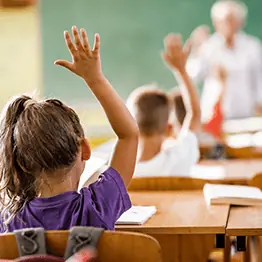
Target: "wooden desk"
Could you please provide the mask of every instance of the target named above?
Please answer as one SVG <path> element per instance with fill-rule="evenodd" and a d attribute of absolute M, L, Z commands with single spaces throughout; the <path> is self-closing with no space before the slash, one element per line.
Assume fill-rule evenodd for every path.
<path fill-rule="evenodd" d="M 233 184 L 246 185 L 251 178 L 256 174 L 262 172 L 262 161 L 257 159 L 235 159 L 233 160 L 204 160 L 199 163 L 202 165 L 213 165 L 215 166 L 220 165 L 224 167 L 225 169 L 225 177 L 222 182 L 224 183 Z"/>
<path fill-rule="evenodd" d="M 230 210 L 228 222 L 226 229 L 226 231 L 227 235 L 234 236 L 262 236 L 262 207 L 231 207 Z"/>
<path fill-rule="evenodd" d="M 216 206 L 208 207 L 205 202 L 202 191 L 174 191 L 156 192 L 134 192 L 130 193 L 133 205 L 155 205 L 157 208 L 157 214 L 150 219 L 144 225 L 132 226 L 125 225 L 116 227 L 117 230 L 134 231 L 149 234 L 156 238 L 159 242 L 162 249 L 164 261 L 173 262 L 186 262 L 190 261 L 199 262 L 207 261 L 209 253 L 214 249 L 215 234 L 224 234 L 229 211 L 229 206 Z"/>
<path fill-rule="evenodd" d="M 157 214 L 143 225 L 133 226 L 126 225 L 120 226 L 117 229 L 137 231 L 144 233 L 165 234 L 224 234 L 229 210 L 229 206 L 216 206 L 208 207 L 205 202 L 202 191 L 175 191 L 155 192 L 150 192 L 131 192 L 130 195 L 133 205 L 155 205 L 157 208 Z"/>
<path fill-rule="evenodd" d="M 226 236 L 237 236 L 237 243 L 240 249 L 243 249 L 247 251 L 243 255 L 243 262 L 256 261 L 262 261 L 262 238 L 257 236 L 262 236 L 262 207 L 231 207 L 230 210 L 227 227 L 226 228 Z M 251 240 L 250 236 L 256 236 L 256 241 Z M 245 240 L 247 236 L 247 241 Z"/>

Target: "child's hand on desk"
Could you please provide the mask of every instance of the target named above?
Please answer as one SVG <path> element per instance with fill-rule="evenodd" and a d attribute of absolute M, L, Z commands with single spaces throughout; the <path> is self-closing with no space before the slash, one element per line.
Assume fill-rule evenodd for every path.
<path fill-rule="evenodd" d="M 162 56 L 164 60 L 172 69 L 176 69 L 180 72 L 185 70 L 186 63 L 189 53 L 190 53 L 191 45 L 190 41 L 189 41 L 183 46 L 181 35 L 177 34 L 170 34 L 164 39 L 164 43 L 165 49 L 162 54 Z"/>
<path fill-rule="evenodd" d="M 100 54 L 100 38 L 98 34 L 95 35 L 94 47 L 91 50 L 88 40 L 86 32 L 83 28 L 80 31 L 82 39 L 81 39 L 77 28 L 72 26 L 72 31 L 74 38 L 74 44 L 68 31 L 65 31 L 64 34 L 65 41 L 69 51 L 72 57 L 72 62 L 64 60 L 59 60 L 55 61 L 55 64 L 66 68 L 77 75 L 83 78 L 87 83 L 91 83 L 96 82 L 102 78 L 103 78 L 103 75 L 101 67 Z"/>

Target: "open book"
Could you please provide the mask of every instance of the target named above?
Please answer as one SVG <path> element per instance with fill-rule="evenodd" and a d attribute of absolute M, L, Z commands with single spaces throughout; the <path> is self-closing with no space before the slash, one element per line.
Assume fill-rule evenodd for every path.
<path fill-rule="evenodd" d="M 129 210 L 122 214 L 122 216 L 117 220 L 116 224 L 119 225 L 125 225 L 123 224 L 132 225 L 140 225 L 144 223 L 156 213 L 156 211 L 157 211 L 155 206 L 132 206 Z"/>
<path fill-rule="evenodd" d="M 262 207 L 262 193 L 260 189 L 255 187 L 243 186 L 228 185 L 206 184 L 204 187 L 203 191 L 206 202 L 210 205 L 215 204 L 226 204 L 244 206 L 254 206 L 261 205 Z"/>

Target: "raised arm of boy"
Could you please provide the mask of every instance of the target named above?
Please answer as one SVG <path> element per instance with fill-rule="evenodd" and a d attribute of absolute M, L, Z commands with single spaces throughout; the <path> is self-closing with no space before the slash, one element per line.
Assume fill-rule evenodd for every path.
<path fill-rule="evenodd" d="M 138 128 L 133 118 L 130 114 L 124 103 L 117 93 L 103 74 L 100 57 L 100 38 L 98 34 L 95 35 L 94 47 L 91 50 L 85 29 L 81 29 L 79 34 L 78 30 L 75 26 L 72 28 L 72 32 L 74 39 L 74 44 L 67 30 L 64 34 L 65 41 L 72 58 L 72 62 L 61 60 L 55 61 L 55 64 L 66 68 L 82 78 L 86 83 L 102 106 L 112 127 L 118 138 L 118 141 L 115 147 L 110 166 L 120 173 L 126 186 L 133 176 L 136 161 L 138 138 Z"/>
<path fill-rule="evenodd" d="M 201 115 L 200 102 L 199 95 L 197 90 L 186 71 L 186 63 L 187 59 L 190 49 L 189 43 L 183 47 L 182 39 L 180 35 L 174 34 L 169 34 L 164 40 L 165 49 L 162 55 L 163 59 L 168 65 L 172 71 L 176 70 L 176 75 L 178 79 L 181 92 L 185 106 L 186 110 L 186 116 L 182 126 L 181 132 L 187 132 L 189 129 L 193 132 L 199 132 L 201 125 Z"/>

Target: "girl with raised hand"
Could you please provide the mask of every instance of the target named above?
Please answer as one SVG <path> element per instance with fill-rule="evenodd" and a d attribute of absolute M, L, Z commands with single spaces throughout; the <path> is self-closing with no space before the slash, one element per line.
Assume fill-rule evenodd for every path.
<path fill-rule="evenodd" d="M 132 117 L 119 96 L 105 77 L 102 72 L 100 57 L 100 37 L 96 33 L 93 50 L 90 47 L 85 30 L 81 29 L 79 34 L 77 27 L 73 27 L 72 31 L 74 39 L 74 44 L 68 32 L 64 34 L 67 47 L 72 57 L 72 62 L 61 60 L 55 61 L 56 65 L 63 66 L 82 78 L 101 104 L 114 131 L 118 138 L 109 167 L 101 176 L 99 180 L 88 187 L 77 192 L 79 180 L 85 166 L 85 161 L 89 159 L 91 153 L 90 148 L 77 115 L 73 110 L 57 99 L 50 99 L 38 102 L 27 96 L 18 97 L 9 104 L 3 114 L 0 130 L 0 191 L 1 209 L 0 232 L 11 232 L 18 229 L 34 227 L 41 227 L 47 230 L 65 230 L 75 226 L 93 226 L 108 229 L 114 229 L 114 224 L 121 214 L 131 207 L 131 203 L 126 188 L 133 175 L 136 160 L 138 137 L 138 129 Z"/>

